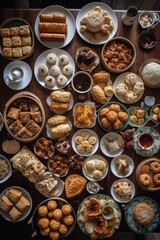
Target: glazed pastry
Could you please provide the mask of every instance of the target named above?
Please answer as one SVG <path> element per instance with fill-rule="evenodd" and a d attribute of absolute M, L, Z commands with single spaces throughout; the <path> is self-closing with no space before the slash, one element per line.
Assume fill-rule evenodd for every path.
<path fill-rule="evenodd" d="M 45 40 L 48 41 L 64 41 L 66 37 L 66 35 L 61 33 L 62 34 L 54 33 L 40 33 L 40 38 L 45 41 Z"/>
<path fill-rule="evenodd" d="M 69 104 L 70 103 L 66 102 L 52 101 L 50 106 L 51 110 L 52 110 L 55 111 L 53 110 L 62 111 L 67 111 L 69 108 Z"/>
<path fill-rule="evenodd" d="M 63 123 L 65 124 L 60 124 L 56 126 L 51 128 L 50 130 L 51 136 L 55 137 L 53 138 L 58 138 L 66 136 L 71 130 L 71 126 L 67 123 Z"/>
<path fill-rule="evenodd" d="M 51 22 L 53 23 L 47 22 L 39 22 L 38 28 L 39 26 L 39 32 L 42 33 L 60 33 L 67 34 L 67 24 L 65 23 L 55 23 Z"/>
<path fill-rule="evenodd" d="M 52 91 L 50 95 L 52 100 L 54 100 L 60 102 L 70 102 L 71 96 L 71 92 L 69 92 L 57 90 L 58 91 Z"/>
<path fill-rule="evenodd" d="M 40 22 L 50 22 L 65 23 L 66 21 L 66 15 L 64 14 L 40 14 L 39 18 L 40 16 Z"/>
<path fill-rule="evenodd" d="M 61 124 L 67 123 L 67 117 L 62 115 L 56 115 L 48 119 L 47 124 L 50 126 L 48 127 L 52 127 L 56 125 Z"/>
<path fill-rule="evenodd" d="M 98 102 L 102 103 L 106 101 L 107 101 L 107 99 L 104 93 L 104 92 L 100 86 L 96 85 L 91 88 L 91 93 L 94 100 Z"/>

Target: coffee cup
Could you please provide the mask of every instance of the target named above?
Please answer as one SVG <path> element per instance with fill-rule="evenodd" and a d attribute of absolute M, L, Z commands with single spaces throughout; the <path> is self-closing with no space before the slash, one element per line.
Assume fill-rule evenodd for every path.
<path fill-rule="evenodd" d="M 145 150 L 149 150 L 153 147 L 154 143 L 154 138 L 152 134 L 150 132 L 146 131 L 146 132 L 141 133 L 138 138 L 138 144 L 141 149 Z"/>
<path fill-rule="evenodd" d="M 125 12 L 122 16 L 122 20 L 121 18 L 123 24 L 127 26 L 129 26 L 133 25 L 135 19 L 137 18 L 138 14 L 138 10 L 135 6 L 131 6 L 127 9 L 126 14 Z"/>
<path fill-rule="evenodd" d="M 17 66 L 15 66 L 11 68 L 9 72 L 9 75 L 5 77 L 5 81 L 9 84 L 17 83 L 21 81 L 24 75 L 24 73 L 21 67 Z"/>
<path fill-rule="evenodd" d="M 140 13 L 139 16 L 138 20 L 141 27 L 144 29 L 148 28 L 152 26 L 158 21 L 159 21 L 160 17 L 159 17 L 158 13 L 153 12 L 149 11 L 144 11 Z"/>

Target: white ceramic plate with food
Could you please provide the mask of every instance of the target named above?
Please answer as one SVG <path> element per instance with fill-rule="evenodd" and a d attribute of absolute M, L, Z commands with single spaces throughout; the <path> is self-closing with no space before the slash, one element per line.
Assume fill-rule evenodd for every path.
<path fill-rule="evenodd" d="M 121 74 L 115 79 L 114 83 L 113 88 L 114 86 L 114 91 L 115 95 L 119 101 L 120 101 L 126 104 L 131 104 L 136 102 L 143 96 L 144 90 L 141 94 L 137 94 L 137 98 L 132 101 L 128 101 L 124 98 L 125 97 L 120 95 L 116 92 L 116 88 L 117 88 L 119 84 L 124 84 L 124 80 L 126 76 L 127 75 L 131 73 L 132 72 L 126 72 Z M 140 82 L 143 83 L 143 80 L 137 75 L 136 74 L 137 78 L 136 82 Z M 129 86 L 128 90 L 131 91 L 132 91 L 133 87 L 131 86 Z"/>
<path fill-rule="evenodd" d="M 5 68 L 3 74 L 3 78 L 5 83 L 10 89 L 17 90 L 21 90 L 28 86 L 31 81 L 32 77 L 32 71 L 30 67 L 26 62 L 22 61 L 15 60 L 15 61 L 10 62 Z M 19 67 L 21 68 L 23 72 L 23 76 L 21 80 L 17 82 L 8 82 L 6 79 L 6 77 L 10 75 L 10 69 L 14 67 Z"/>
<path fill-rule="evenodd" d="M 51 110 L 52 111 L 56 114 L 62 114 L 66 112 L 67 111 L 71 110 L 73 108 L 74 102 L 73 96 L 71 92 L 71 99 L 70 100 L 68 109 L 64 111 L 59 111 L 55 109 L 51 109 L 50 105 L 51 107 L 51 99 L 50 94 L 47 98 L 46 101 Z"/>
<path fill-rule="evenodd" d="M 34 67 L 34 72 L 36 79 L 40 85 L 50 90 L 54 90 L 61 89 L 67 86 L 71 81 L 74 75 L 75 71 L 75 64 L 73 59 L 69 53 L 61 49 L 55 48 L 47 50 L 43 52 L 42 52 L 36 60 Z M 45 78 L 46 76 L 50 76 L 50 72 L 51 64 L 48 64 L 47 61 L 47 57 L 49 53 L 53 53 L 56 55 L 57 59 L 55 66 L 56 66 L 59 68 L 60 72 L 60 74 L 64 75 L 62 71 L 63 65 L 62 67 L 59 63 L 59 58 L 62 54 L 66 55 L 69 59 L 69 60 L 68 64 L 71 66 L 72 70 L 72 74 L 68 76 L 66 76 L 67 78 L 67 82 L 62 86 L 57 83 L 57 77 L 55 77 L 55 81 L 56 80 L 54 85 L 50 87 L 45 85 Z M 47 66 L 49 70 L 48 74 L 44 75 L 40 75 L 38 69 L 41 64 L 43 64 Z"/>
<path fill-rule="evenodd" d="M 18 218 L 17 222 L 19 222 L 23 220 L 28 216 L 31 211 L 32 207 L 32 199 L 29 193 L 23 188 L 19 186 L 11 186 L 3 190 L 0 196 L 0 200 L 4 194 L 5 196 L 5 194 L 9 189 L 13 188 L 18 190 L 22 192 L 22 195 L 28 199 L 30 203 L 30 205 L 26 210 L 21 216 L 22 217 Z M 3 218 L 9 221 L 12 221 L 9 215 L 5 213 L 0 209 L 0 216 L 1 214 Z"/>
<path fill-rule="evenodd" d="M 132 158 L 127 155 L 123 154 L 120 155 L 112 159 L 110 167 L 111 167 L 111 170 L 113 174 L 117 177 L 121 178 L 125 178 L 131 175 L 134 169 L 134 163 L 132 159 Z M 121 161 L 118 165 L 118 161 L 120 159 L 124 161 Z M 123 162 L 124 164 L 125 165 L 122 166 Z M 120 163 L 122 167 L 120 168 Z M 123 167 L 124 166 L 127 166 L 125 167 L 127 168 Z M 126 163 L 126 165 L 125 164 Z"/>
<path fill-rule="evenodd" d="M 112 38 L 113 38 L 117 31 L 118 25 L 118 21 L 117 17 L 115 13 L 107 4 L 100 2 L 93 2 L 84 6 L 79 12 L 76 19 L 76 28 L 79 35 L 82 39 L 91 44 L 97 45 L 104 44 L 104 43 Z M 84 35 L 80 32 L 81 23 L 82 17 L 83 19 L 85 15 L 96 7 L 97 6 L 98 6 L 105 11 L 107 11 L 108 15 L 113 22 L 114 26 L 113 30 L 112 31 L 107 39 L 100 40 L 98 41 L 94 39 L 92 40 L 89 39 Z"/>
<path fill-rule="evenodd" d="M 117 133 L 111 132 L 106 134 L 101 138 L 100 143 L 100 148 L 103 154 L 109 157 L 115 157 L 121 155 L 124 150 L 124 141 L 121 135 Z M 107 149 L 106 143 L 106 139 L 107 141 L 108 148 Z"/>
<path fill-rule="evenodd" d="M 89 156 L 95 153 L 97 150 L 99 146 L 99 139 L 97 134 L 93 130 L 89 129 L 81 129 L 74 133 L 73 137 L 72 138 L 72 145 L 73 149 L 76 153 L 81 155 L 84 156 Z M 83 143 L 86 146 L 85 148 L 83 145 Z M 78 141 L 78 136 L 79 138 L 79 142 L 76 142 Z M 79 147 L 80 145 L 80 149 L 79 151 Z M 75 140 L 77 139 L 77 141 Z"/>
<path fill-rule="evenodd" d="M 116 180 L 115 183 L 114 181 L 111 187 L 111 195 L 114 199 L 116 202 L 123 203 L 127 203 L 131 201 L 134 197 L 135 193 L 135 187 L 133 183 L 134 182 L 132 182 L 128 179 L 127 178 L 123 178 L 123 179 Z M 115 192 L 114 186 L 115 188 L 116 184 L 121 184 L 121 190 L 119 186 L 120 192 L 121 195 L 124 192 L 124 196 L 120 196 L 117 192 Z M 127 183 L 127 185 L 123 187 L 124 182 L 126 185 Z M 128 184 L 128 188 L 127 190 L 127 186 Z M 124 187 L 124 191 L 123 190 Z M 117 189 L 118 191 L 118 188 Z"/>
<path fill-rule="evenodd" d="M 49 6 L 42 10 L 37 16 L 35 22 L 35 33 L 37 38 L 40 42 L 42 44 L 46 47 L 51 48 L 60 48 L 64 47 L 69 44 L 72 40 L 75 34 L 76 29 L 75 24 L 75 20 L 73 16 L 70 11 L 63 7 L 58 5 L 51 5 L 53 6 Z M 40 39 L 40 35 L 38 27 L 40 20 L 39 16 L 41 15 L 39 14 L 65 14 L 66 16 L 66 21 L 68 32 L 64 41 L 45 41 Z"/>

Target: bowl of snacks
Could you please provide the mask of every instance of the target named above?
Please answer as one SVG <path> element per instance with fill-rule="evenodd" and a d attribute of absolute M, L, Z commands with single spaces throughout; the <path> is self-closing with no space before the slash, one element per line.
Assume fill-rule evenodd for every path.
<path fill-rule="evenodd" d="M 128 109 L 130 117 L 129 120 L 128 124 L 133 127 L 141 127 L 146 125 L 146 124 L 150 119 L 150 118 L 147 111 L 144 108 L 140 107 L 132 107 L 134 106 L 131 107 Z"/>
<path fill-rule="evenodd" d="M 102 48 L 101 57 L 102 63 L 105 69 L 109 71 L 110 72 L 116 73 L 120 73 L 124 72 L 130 68 L 133 64 L 135 62 L 136 56 L 136 50 L 132 42 L 127 39 L 128 38 L 120 37 L 115 37 L 106 42 Z M 123 61 L 124 57 L 127 60 Z"/>
<path fill-rule="evenodd" d="M 108 102 L 101 107 L 98 113 L 98 121 L 100 125 L 105 131 L 110 132 L 116 132 L 124 130 L 127 127 L 129 118 L 129 113 L 125 106 L 117 102 Z"/>
<path fill-rule="evenodd" d="M 56 155 L 52 156 L 48 161 L 48 168 L 51 173 L 57 177 L 62 177 L 66 176 L 69 170 L 68 161 L 64 156 Z"/>
<path fill-rule="evenodd" d="M 150 111 L 150 115 L 151 119 L 154 123 L 158 123 L 159 125 L 160 121 L 160 104 L 157 104 L 153 106 Z"/>
<path fill-rule="evenodd" d="M 34 146 L 34 151 L 37 156 L 41 158 L 47 159 L 52 156 L 53 156 L 53 155 L 55 151 L 55 147 L 52 141 L 52 140 L 49 139 L 45 137 L 41 137 L 37 139 Z"/>
<path fill-rule="evenodd" d="M 0 154 L 0 184 L 6 181 L 11 177 L 12 173 L 12 168 L 9 160 L 4 156 Z"/>

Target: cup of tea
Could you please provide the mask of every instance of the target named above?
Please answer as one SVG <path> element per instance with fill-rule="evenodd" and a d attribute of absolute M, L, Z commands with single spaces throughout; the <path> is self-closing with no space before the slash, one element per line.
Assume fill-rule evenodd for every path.
<path fill-rule="evenodd" d="M 147 30 L 142 31 L 139 35 L 138 40 L 141 47 L 145 49 L 151 49 L 155 47 L 156 43 L 156 37 L 154 33 L 150 30 L 147 29 Z"/>
<path fill-rule="evenodd" d="M 93 83 L 93 80 L 90 74 L 84 71 L 78 71 L 74 76 L 71 82 L 71 85 L 75 92 L 82 94 L 84 94 L 90 91 L 91 88 Z"/>
<path fill-rule="evenodd" d="M 5 77 L 5 81 L 9 84 L 17 83 L 21 81 L 24 75 L 24 73 L 21 67 L 17 66 L 15 66 L 11 68 L 9 72 L 9 75 Z"/>
<path fill-rule="evenodd" d="M 149 150 L 153 147 L 154 143 L 154 139 L 153 135 L 149 132 L 144 132 L 140 134 L 138 138 L 138 144 L 141 149 L 145 150 Z"/>
<path fill-rule="evenodd" d="M 150 11 L 144 11 L 140 13 L 139 16 L 138 21 L 140 25 L 143 29 L 146 29 L 154 25 L 154 22 L 155 24 L 158 20 L 159 22 L 160 17 L 159 17 L 158 13 L 157 13 Z"/>
<path fill-rule="evenodd" d="M 123 14 L 121 19 L 123 24 L 127 26 L 129 26 L 133 25 L 133 24 L 135 20 L 138 16 L 138 10 L 135 6 L 131 6 L 127 9 L 126 13 Z"/>

